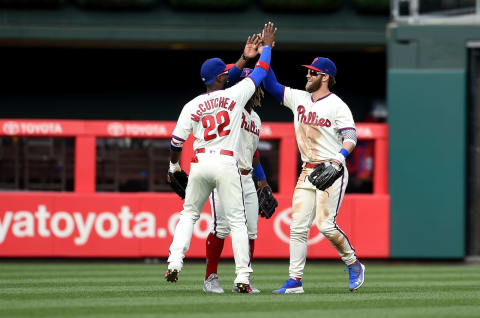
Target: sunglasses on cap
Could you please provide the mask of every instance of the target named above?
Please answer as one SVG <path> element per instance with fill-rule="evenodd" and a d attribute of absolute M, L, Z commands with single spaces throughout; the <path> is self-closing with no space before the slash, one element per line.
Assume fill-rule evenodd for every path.
<path fill-rule="evenodd" d="M 308 71 L 307 71 L 310 76 L 326 75 L 327 74 L 319 71 L 316 71 L 312 69 L 308 69 Z"/>

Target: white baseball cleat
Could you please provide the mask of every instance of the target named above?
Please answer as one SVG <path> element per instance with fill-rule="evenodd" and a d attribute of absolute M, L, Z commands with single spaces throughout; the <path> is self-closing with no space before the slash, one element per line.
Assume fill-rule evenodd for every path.
<path fill-rule="evenodd" d="M 295 294 L 304 293 L 304 288 L 303 290 L 302 282 L 293 278 L 289 278 L 282 286 L 281 288 L 273 291 L 273 294 Z"/>
<path fill-rule="evenodd" d="M 220 285 L 218 275 L 214 273 L 212 273 L 204 282 L 203 291 L 206 293 L 215 293 L 219 294 L 224 293 L 224 291 Z"/>

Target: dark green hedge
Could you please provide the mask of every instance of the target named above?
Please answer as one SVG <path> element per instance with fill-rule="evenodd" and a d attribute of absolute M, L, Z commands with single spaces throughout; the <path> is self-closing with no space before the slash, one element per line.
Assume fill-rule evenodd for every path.
<path fill-rule="evenodd" d="M 260 4 L 265 10 L 284 11 L 306 11 L 314 13 L 332 12 L 340 8 L 344 1 L 342 0 L 259 0 Z"/>
<path fill-rule="evenodd" d="M 42 7 L 58 7 L 64 4 L 66 0 L 0 0 L 0 7 L 25 7 L 29 8 Z"/>
<path fill-rule="evenodd" d="M 157 0 L 75 0 L 75 3 L 82 7 L 88 8 L 99 9 L 113 9 L 117 8 L 121 9 L 149 8 L 154 6 L 157 4 Z"/>
<path fill-rule="evenodd" d="M 353 4 L 357 11 L 361 13 L 367 13 L 386 14 L 388 15 L 390 11 L 390 0 L 352 0 Z"/>
<path fill-rule="evenodd" d="M 172 7 L 179 9 L 207 10 L 213 10 L 217 9 L 220 10 L 239 9 L 248 7 L 252 2 L 252 0 L 168 0 L 168 4 L 169 2 Z"/>

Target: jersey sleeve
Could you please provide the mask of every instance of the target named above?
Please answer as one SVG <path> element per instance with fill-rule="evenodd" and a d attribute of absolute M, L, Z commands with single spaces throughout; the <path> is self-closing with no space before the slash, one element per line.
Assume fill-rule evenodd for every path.
<path fill-rule="evenodd" d="M 193 128 L 192 124 L 191 111 L 189 105 L 191 104 L 186 104 L 182 110 L 182 111 L 180 115 L 175 128 L 172 134 L 172 138 L 185 141 L 187 139 L 191 132 Z"/>
<path fill-rule="evenodd" d="M 283 105 L 289 108 L 293 111 L 294 111 L 296 104 L 297 97 L 300 91 L 299 90 L 284 86 L 282 102 Z"/>
<path fill-rule="evenodd" d="M 276 77 L 272 68 L 270 68 L 269 73 L 268 71 L 267 75 L 263 81 L 264 87 L 271 95 L 277 99 L 277 100 L 282 101 L 283 94 L 285 87 L 285 86 L 281 84 L 277 81 Z"/>
<path fill-rule="evenodd" d="M 349 108 L 343 101 L 337 109 L 335 120 L 336 127 L 341 131 L 347 129 L 355 129 L 355 125 L 354 121 L 353 116 Z"/>
<path fill-rule="evenodd" d="M 235 85 L 225 90 L 229 96 L 229 97 L 233 98 L 235 102 L 241 105 L 245 105 L 255 92 L 256 88 L 254 81 L 248 77 L 239 82 Z M 239 109 L 239 111 L 242 111 L 243 107 L 237 107 L 234 109 Z"/>

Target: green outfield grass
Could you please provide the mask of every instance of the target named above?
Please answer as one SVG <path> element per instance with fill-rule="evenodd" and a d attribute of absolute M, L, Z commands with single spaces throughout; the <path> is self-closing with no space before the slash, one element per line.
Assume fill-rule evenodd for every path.
<path fill-rule="evenodd" d="M 163 278 L 166 264 L 84 263 L 72 264 L 0 263 L 0 317 L 196 317 L 200 318 L 243 317 L 275 318 L 334 317 L 480 317 L 480 265 L 396 265 L 366 264 L 367 268 L 365 285 L 355 293 L 348 292 L 347 275 L 340 262 L 336 265 L 317 263 L 308 263 L 304 279 L 305 295 L 272 295 L 271 291 L 279 287 L 287 277 L 288 262 L 284 261 L 279 264 L 256 264 L 253 284 L 263 292 L 256 295 L 234 294 L 230 292 L 234 277 L 233 264 L 221 263 L 220 270 L 221 283 L 227 293 L 220 295 L 204 294 L 202 290 L 204 270 L 204 265 L 187 263 L 180 275 L 179 282 L 175 284 L 165 282 Z"/>

